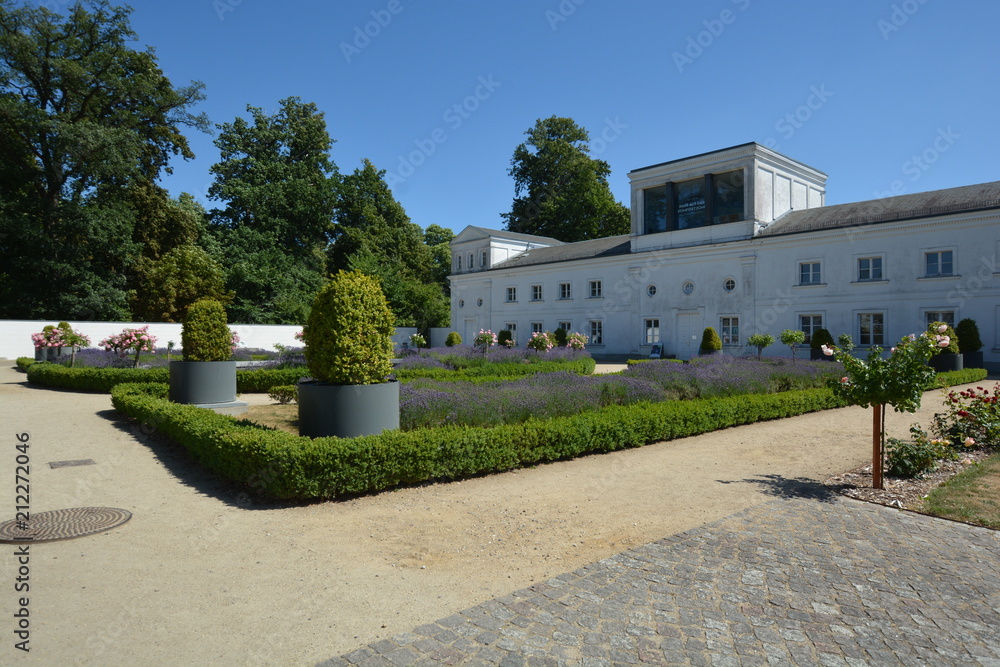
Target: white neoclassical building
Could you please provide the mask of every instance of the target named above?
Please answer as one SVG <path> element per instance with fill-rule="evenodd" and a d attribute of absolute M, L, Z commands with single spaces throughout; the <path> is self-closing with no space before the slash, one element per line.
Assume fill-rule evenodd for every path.
<path fill-rule="evenodd" d="M 511 330 L 520 345 L 535 331 L 565 330 L 586 333 L 594 354 L 647 355 L 653 345 L 662 345 L 663 353 L 685 359 L 697 354 L 704 327 L 715 326 L 730 354 L 747 354 L 746 337 L 754 333 L 826 328 L 835 336 L 849 332 L 858 346 L 890 346 L 904 335 L 924 330 L 929 322 L 974 319 L 980 328 L 986 363 L 1000 370 L 1000 181 L 825 207 L 826 174 L 756 143 L 750 143 L 631 171 L 631 234 L 573 243 L 471 226 L 452 240 L 452 327 L 469 342 L 480 329 Z M 779 343 L 767 351 L 788 354 Z"/>

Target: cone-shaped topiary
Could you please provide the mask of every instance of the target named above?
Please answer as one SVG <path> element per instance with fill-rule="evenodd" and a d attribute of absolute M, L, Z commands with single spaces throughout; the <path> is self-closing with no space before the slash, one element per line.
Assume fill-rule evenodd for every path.
<path fill-rule="evenodd" d="M 567 340 L 568 332 L 564 328 L 560 327 L 555 330 L 553 334 L 555 341 L 555 345 L 558 347 L 565 347 L 567 344 Z"/>
<path fill-rule="evenodd" d="M 195 302 L 188 307 L 182 326 L 181 343 L 184 361 L 227 361 L 231 357 L 233 349 L 233 335 L 227 325 L 227 316 L 224 306 L 218 301 L 211 299 L 202 299 Z"/>
<path fill-rule="evenodd" d="M 973 352 L 979 351 L 983 346 L 977 324 L 972 318 L 965 318 L 959 322 L 955 329 L 959 339 L 959 348 L 962 353 Z"/>
<path fill-rule="evenodd" d="M 810 345 L 811 349 L 818 350 L 824 345 L 831 347 L 834 345 L 834 340 L 831 333 L 826 329 L 820 328 L 813 333 L 810 340 Z"/>
<path fill-rule="evenodd" d="M 935 336 L 947 336 L 949 340 L 949 344 L 945 347 L 940 349 L 940 352 L 958 354 L 959 352 L 959 338 L 954 329 L 946 323 L 938 321 L 931 323 L 928 327 L 927 332 L 932 338 Z"/>
<path fill-rule="evenodd" d="M 514 343 L 513 339 L 513 335 L 511 331 L 506 329 L 500 331 L 497 338 L 498 344 L 508 347 L 512 347 Z"/>
<path fill-rule="evenodd" d="M 459 333 L 453 331 L 449 333 L 446 339 L 445 344 L 447 347 L 451 347 L 462 344 L 462 339 Z"/>
<path fill-rule="evenodd" d="M 357 385 L 384 383 L 392 370 L 394 318 L 377 279 L 357 271 L 341 271 L 331 278 L 315 298 L 310 315 L 304 328 L 305 355 L 310 374 L 317 380 L 336 385 Z"/>
<path fill-rule="evenodd" d="M 704 330 L 700 348 L 700 353 L 702 354 L 714 352 L 722 350 L 722 342 L 716 331 L 713 327 L 708 327 Z"/>

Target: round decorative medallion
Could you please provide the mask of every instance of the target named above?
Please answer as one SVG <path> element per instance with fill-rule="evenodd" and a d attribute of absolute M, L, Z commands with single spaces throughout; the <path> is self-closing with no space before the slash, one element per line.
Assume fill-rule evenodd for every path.
<path fill-rule="evenodd" d="M 89 507 L 56 510 L 30 514 L 29 521 L 10 520 L 0 525 L 0 543 L 29 543 L 70 539 L 104 532 L 128 522 L 132 515 L 127 510 L 103 507 Z"/>
<path fill-rule="evenodd" d="M 694 288 L 694 283 L 691 281 L 685 281 L 682 286 L 682 290 L 685 295 L 689 295 L 693 292 Z"/>

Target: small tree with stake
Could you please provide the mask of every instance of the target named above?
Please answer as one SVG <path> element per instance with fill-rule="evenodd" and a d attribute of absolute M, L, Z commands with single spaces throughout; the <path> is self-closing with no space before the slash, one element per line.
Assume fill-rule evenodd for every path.
<path fill-rule="evenodd" d="M 780 341 L 784 344 L 789 346 L 791 350 L 793 362 L 794 364 L 796 355 L 795 353 L 796 346 L 805 342 L 805 333 L 800 330 L 787 329 L 781 332 L 780 337 Z"/>
<path fill-rule="evenodd" d="M 775 339 L 773 335 L 766 333 L 752 334 L 747 340 L 747 345 L 757 349 L 757 357 L 758 361 L 761 359 L 762 351 L 774 343 Z"/>
<path fill-rule="evenodd" d="M 896 347 L 892 348 L 888 357 L 883 357 L 881 348 L 877 346 L 870 348 L 867 360 L 858 359 L 841 350 L 823 345 L 822 350 L 825 355 L 832 356 L 844 365 L 847 375 L 839 380 L 830 380 L 835 395 L 851 404 L 873 408 L 872 432 L 873 454 L 872 464 L 873 488 L 883 489 L 882 463 L 885 437 L 885 405 L 892 405 L 897 412 L 915 412 L 920 405 L 923 392 L 935 377 L 935 371 L 926 364 L 932 356 L 950 344 L 948 336 L 924 334 L 918 337 L 912 334 L 900 340 Z"/>

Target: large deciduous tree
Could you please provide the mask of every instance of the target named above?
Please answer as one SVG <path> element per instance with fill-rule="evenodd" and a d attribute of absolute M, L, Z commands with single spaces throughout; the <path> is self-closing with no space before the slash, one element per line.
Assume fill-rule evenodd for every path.
<path fill-rule="evenodd" d="M 221 153 L 220 162 L 210 168 L 216 179 L 209 191 L 210 198 L 224 202 L 225 207 L 211 211 L 211 228 L 219 255 L 228 272 L 227 287 L 236 294 L 229 307 L 231 320 L 250 323 L 304 323 L 313 299 L 321 287 L 326 270 L 325 251 L 333 222 L 338 174 L 330 153 L 333 142 L 328 133 L 323 113 L 314 104 L 292 97 L 280 101 L 280 109 L 272 115 L 257 107 L 249 106 L 250 120 L 240 118 L 222 125 L 215 143 Z"/>
<path fill-rule="evenodd" d="M 412 222 L 389 188 L 384 179 L 385 170 L 379 170 L 366 158 L 362 167 L 343 177 L 340 188 L 333 239 L 329 252 L 331 270 L 354 269 L 379 277 L 398 326 L 415 326 L 422 329 L 447 325 L 449 318 L 448 305 L 441 285 L 436 283 L 431 249 L 424 241 L 424 234 L 420 227 Z"/>
<path fill-rule="evenodd" d="M 589 133 L 571 119 L 553 116 L 546 119 L 540 119 L 525 133 L 529 139 L 515 148 L 509 171 L 515 182 L 515 196 L 510 213 L 501 214 L 509 231 L 552 237 L 566 242 L 570 242 L 628 233 L 630 228 L 629 210 L 614 199 L 607 182 L 611 170 L 607 163 L 589 156 Z"/>
<path fill-rule="evenodd" d="M 176 89 L 159 68 L 152 50 L 135 50 L 130 43 L 138 39 L 129 23 L 130 8 L 110 6 L 105 0 L 74 3 L 63 16 L 41 7 L 0 0 L 0 317 L 79 319 L 128 318 L 129 312 L 127 289 L 131 269 L 141 250 L 134 237 L 138 217 L 129 204 L 128 190 L 140 183 L 152 184 L 173 156 L 193 157 L 181 127 L 207 128 L 207 118 L 191 114 L 188 108 L 204 98 L 200 82 Z"/>

